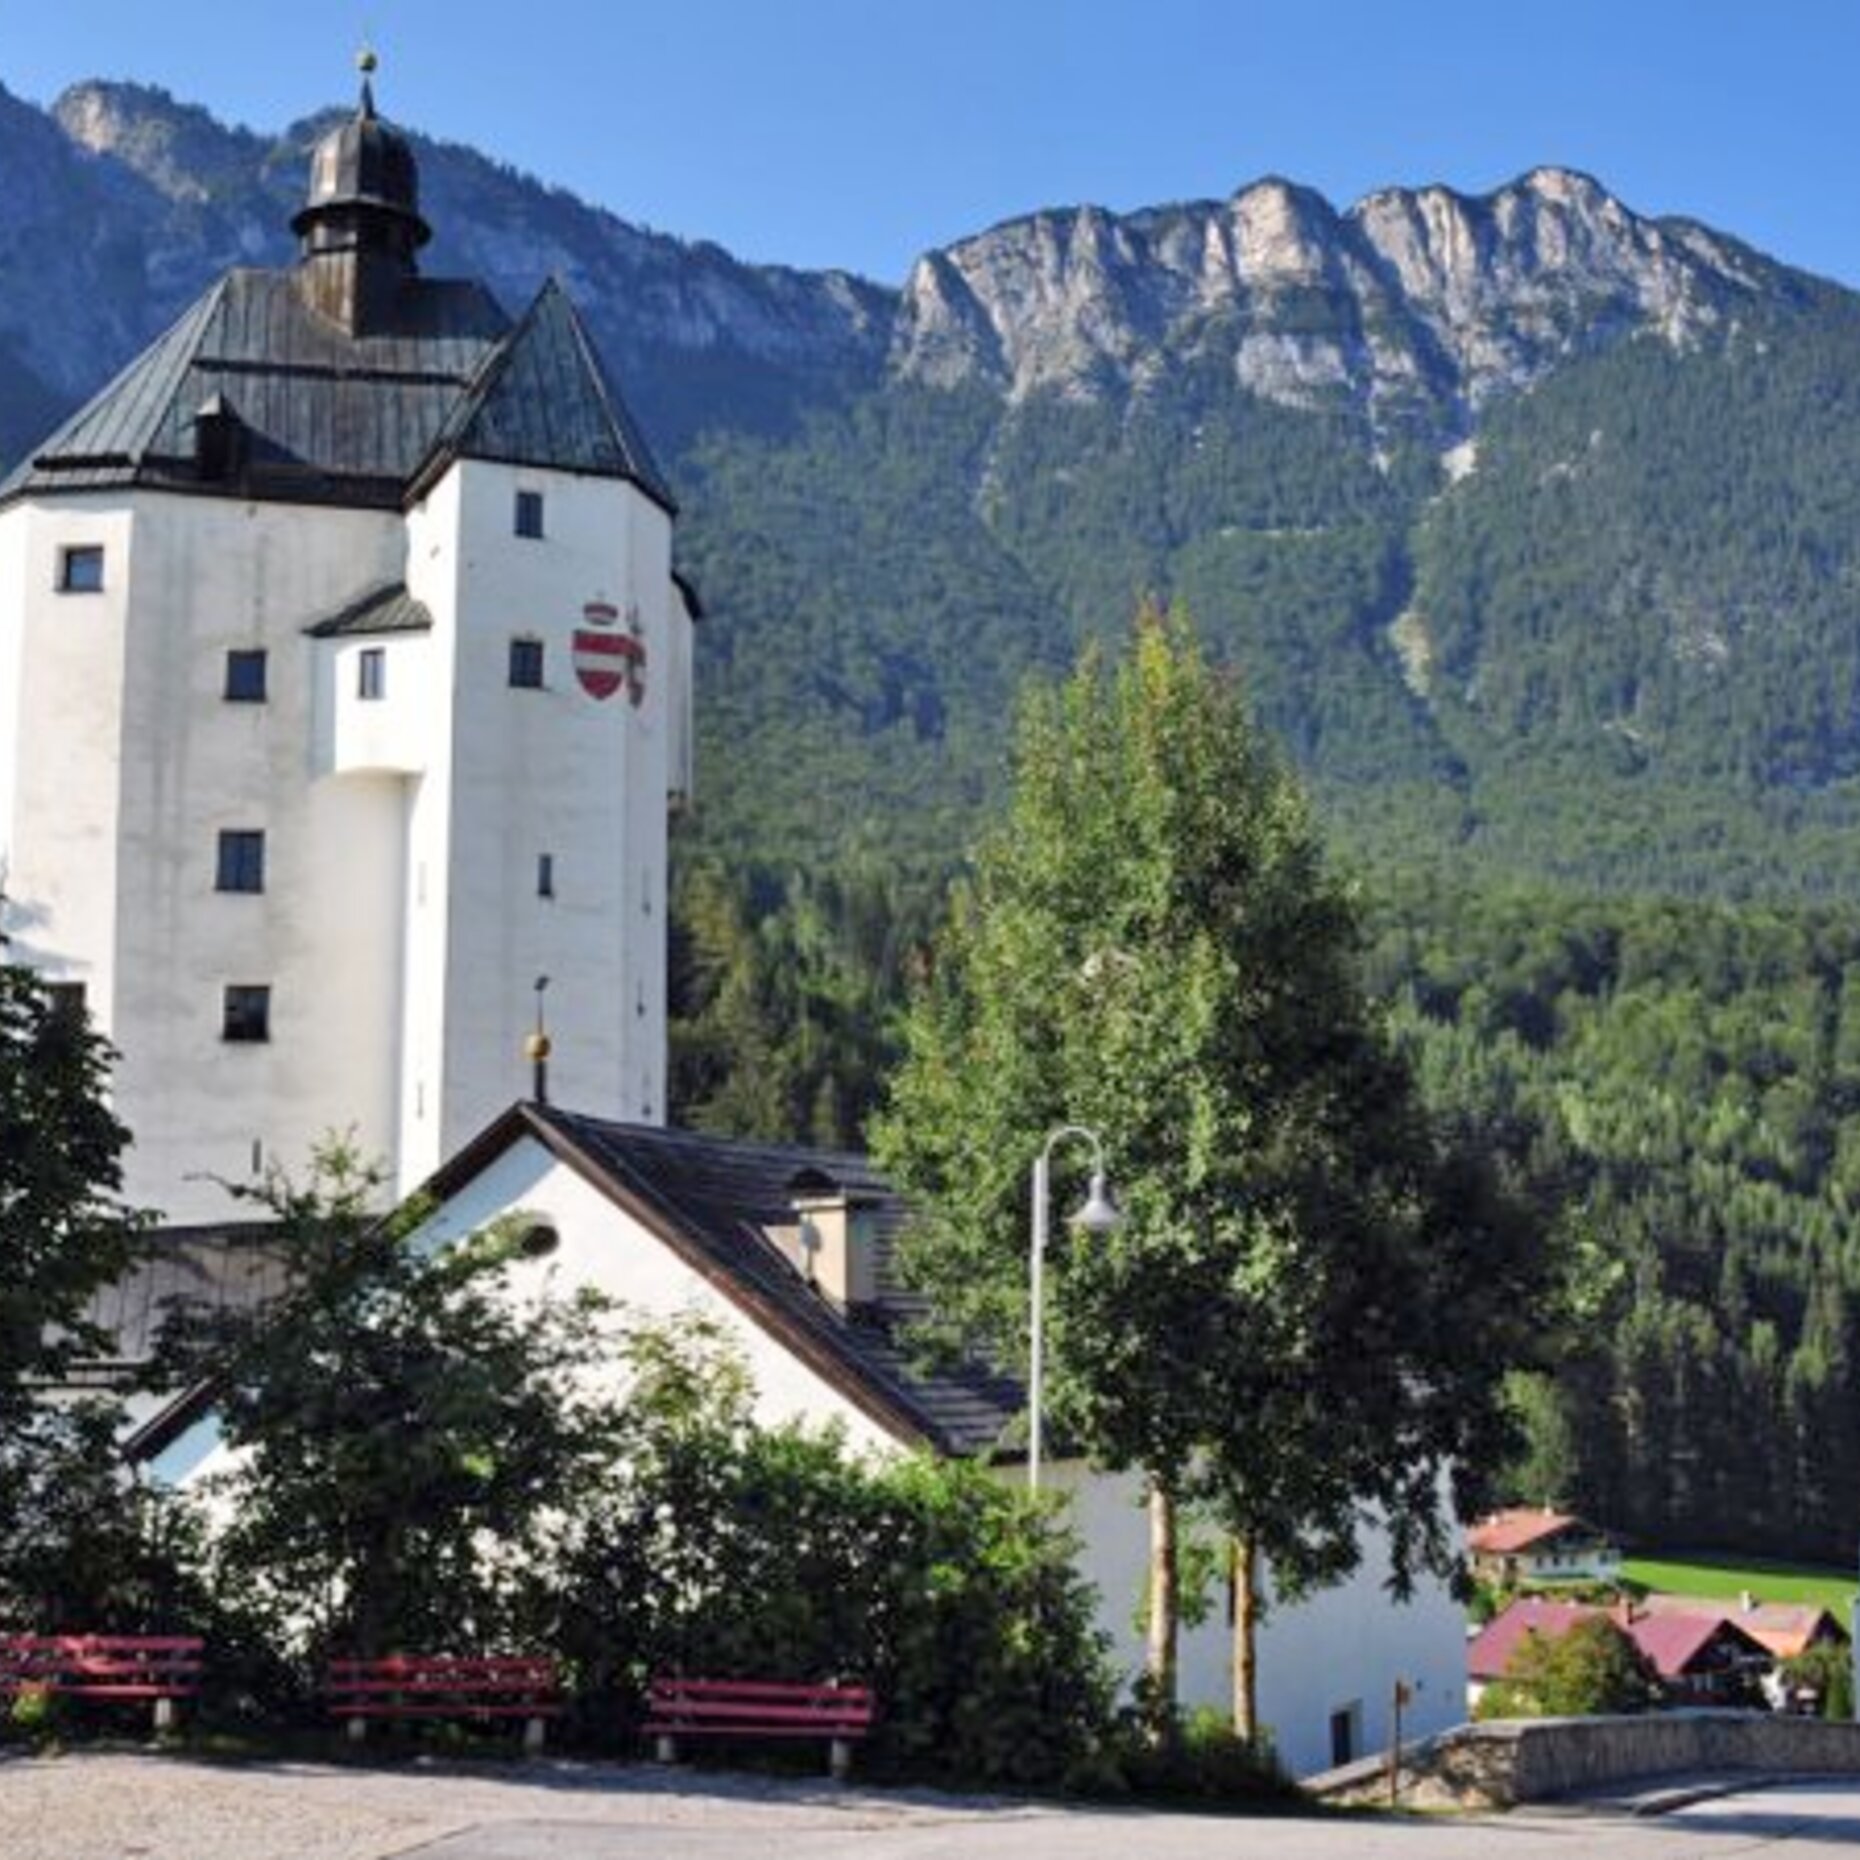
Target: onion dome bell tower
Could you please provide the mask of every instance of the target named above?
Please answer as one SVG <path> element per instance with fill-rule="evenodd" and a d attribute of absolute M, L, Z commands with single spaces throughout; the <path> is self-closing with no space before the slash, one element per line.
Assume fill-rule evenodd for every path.
<path fill-rule="evenodd" d="M 363 77 L 356 114 L 327 133 L 313 152 L 307 201 L 291 223 L 301 242 L 300 270 L 308 303 L 354 336 L 391 330 L 402 285 L 417 274 L 416 252 L 431 238 L 431 229 L 419 211 L 417 165 L 407 138 L 376 115 L 371 79 L 376 63 L 374 53 L 365 51 L 357 61 Z"/>

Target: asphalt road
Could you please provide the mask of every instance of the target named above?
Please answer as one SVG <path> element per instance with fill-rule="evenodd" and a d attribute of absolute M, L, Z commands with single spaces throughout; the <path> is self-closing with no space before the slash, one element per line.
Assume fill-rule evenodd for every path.
<path fill-rule="evenodd" d="M 1860 1851 L 1860 1785 L 1776 1788 L 1714 1798 L 1656 1817 L 1636 1817 L 1611 1807 L 1572 1807 L 1477 1820 L 1446 1817 L 1243 1819 L 1108 1810 L 1006 1809 L 992 1815 L 959 1814 L 890 1826 L 854 1815 L 841 1827 L 830 1817 L 784 1829 L 767 1846 L 809 1860 L 1120 1860 L 1486 1860 L 1727 1860 L 1760 1852 L 1785 1860 L 1789 1855 Z M 760 1845 L 741 1828 L 674 1830 L 648 1822 L 590 1827 L 538 1820 L 462 1832 L 419 1850 L 421 1860 L 732 1860 Z"/>
<path fill-rule="evenodd" d="M 1786 1860 L 1824 1853 L 1860 1854 L 1860 1780 L 1719 1795 L 1658 1816 L 1632 1816 L 1620 1802 L 1480 1818 L 1454 1816 L 1226 1818 L 860 1789 L 723 1773 L 553 1761 L 514 1768 L 354 1767 L 284 1762 L 225 1764 L 132 1752 L 85 1751 L 50 1759 L 0 1753 L 0 1860 L 570 1860 L 1103 1860 L 1598 1860 Z"/>

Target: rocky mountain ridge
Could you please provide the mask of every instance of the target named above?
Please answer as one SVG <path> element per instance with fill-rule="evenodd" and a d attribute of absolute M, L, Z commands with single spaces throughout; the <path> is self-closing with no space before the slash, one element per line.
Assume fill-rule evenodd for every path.
<path fill-rule="evenodd" d="M 1471 198 L 1442 187 L 1381 189 L 1341 214 L 1315 192 L 1273 177 L 1240 189 L 1230 200 L 1156 208 L 1119 218 L 1092 206 L 1019 218 L 919 261 L 904 290 L 891 350 L 894 369 L 943 386 L 980 374 L 1017 400 L 1047 388 L 1078 395 L 1131 386 L 1211 344 L 1226 346 L 1243 387 L 1289 406 L 1308 406 L 1340 393 L 1364 406 L 1379 426 L 1429 403 L 1465 424 L 1493 395 L 1525 388 L 1562 360 L 1639 331 L 1683 347 L 1721 328 L 1750 297 L 1781 287 L 1781 268 L 1694 223 L 1641 219 L 1586 175 L 1544 167 L 1487 196 Z"/>
<path fill-rule="evenodd" d="M 551 273 L 564 278 L 626 382 L 677 444 L 704 424 L 734 421 L 727 393 L 788 406 L 793 393 L 745 371 L 807 376 L 811 391 L 842 392 L 878 377 L 945 388 L 980 383 L 1014 403 L 1046 390 L 1077 397 L 1131 394 L 1185 360 L 1216 353 L 1246 390 L 1292 408 L 1344 401 L 1361 409 L 1378 435 L 1421 427 L 1463 437 L 1493 397 L 1523 389 L 1568 358 L 1642 332 L 1681 346 L 1721 332 L 1750 298 L 1791 290 L 1793 273 L 1690 221 L 1642 219 L 1586 175 L 1543 167 L 1482 198 L 1437 187 L 1381 189 L 1341 213 L 1313 190 L 1267 177 L 1226 199 L 1156 207 L 1120 216 L 1092 206 L 1036 212 L 924 256 L 899 290 L 847 274 L 742 264 L 717 246 L 653 233 L 461 146 L 416 139 L 435 242 L 430 267 L 482 276 L 515 305 Z M 0 92 L 0 150 L 11 185 L 0 201 L 0 337 L 33 404 L 77 399 L 229 264 L 285 262 L 308 149 L 332 116 L 322 111 L 267 139 L 146 86 L 92 81 L 72 87 L 45 113 Z M 657 377 L 690 364 L 694 381 L 669 389 Z"/>

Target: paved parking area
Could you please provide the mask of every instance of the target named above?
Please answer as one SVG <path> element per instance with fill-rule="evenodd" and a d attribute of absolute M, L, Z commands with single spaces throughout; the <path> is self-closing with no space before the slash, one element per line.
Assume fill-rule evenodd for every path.
<path fill-rule="evenodd" d="M 1713 1796 L 1657 1817 L 1636 1817 L 1615 1804 L 1489 1817 L 1229 1818 L 850 1788 L 714 1773 L 552 1762 L 495 1770 L 416 1766 L 388 1771 L 287 1763 L 223 1765 L 127 1752 L 83 1752 L 57 1758 L 0 1757 L 0 1854 L 9 1860 L 549 1860 L 943 1860 L 1710 1860 L 1762 1853 L 1854 1853 L 1860 1845 L 1860 1785 L 1806 1785 Z"/>
<path fill-rule="evenodd" d="M 864 1791 L 796 1780 L 563 1761 L 466 1770 L 435 1764 L 380 1770 L 296 1763 L 219 1764 L 152 1754 L 83 1751 L 57 1757 L 0 1757 L 0 1855 L 11 1860 L 371 1860 L 430 1850 L 444 1855 L 448 1839 L 523 1828 L 517 1849 L 566 1860 L 599 1830 L 629 1833 L 624 1846 L 587 1846 L 587 1852 L 695 1853 L 686 1836 L 719 1838 L 741 1860 L 745 1833 L 776 1841 L 876 1834 L 959 1822 L 1002 1825 L 1047 1811 L 1038 1807 L 922 1792 Z"/>

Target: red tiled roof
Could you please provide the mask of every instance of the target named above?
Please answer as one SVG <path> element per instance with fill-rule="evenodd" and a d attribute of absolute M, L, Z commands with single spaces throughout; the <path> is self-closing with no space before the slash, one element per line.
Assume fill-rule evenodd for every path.
<path fill-rule="evenodd" d="M 1487 1625 L 1468 1645 L 1468 1675 L 1476 1681 L 1501 1678 L 1526 1634 L 1534 1631 L 1554 1640 L 1580 1621 L 1597 1616 L 1612 1619 L 1627 1632 L 1665 1680 L 1681 1677 L 1717 1635 L 1725 1631 L 1742 1640 L 1751 1655 L 1761 1655 L 1766 1649 L 1722 1610 L 1687 1610 L 1665 1607 L 1650 1613 L 1637 1613 L 1624 1624 L 1616 1611 L 1593 1605 L 1524 1597 Z"/>
<path fill-rule="evenodd" d="M 1502 1677 L 1512 1657 L 1528 1633 L 1536 1632 L 1555 1640 L 1579 1621 L 1606 1612 L 1592 1605 L 1535 1598 L 1520 1599 L 1486 1625 L 1468 1644 L 1467 1659 L 1469 1677 L 1484 1682 Z"/>
<path fill-rule="evenodd" d="M 1813 1603 L 1760 1603 L 1748 1608 L 1729 1600 L 1708 1603 L 1698 1598 L 1655 1593 L 1645 1597 L 1642 1605 L 1651 1613 L 1711 1613 L 1728 1620 L 1778 1660 L 1796 1656 L 1829 1630 L 1842 1641 L 1850 1637 L 1832 1610 Z"/>
<path fill-rule="evenodd" d="M 1675 1610 L 1636 1615 L 1627 1630 L 1664 1679 L 1670 1680 L 1684 1676 L 1710 1643 L 1722 1633 L 1728 1633 L 1745 1643 L 1745 1651 L 1756 1657 L 1764 1650 L 1721 1612 L 1683 1612 Z"/>
<path fill-rule="evenodd" d="M 1521 1551 L 1583 1523 L 1578 1517 L 1544 1508 L 1513 1508 L 1492 1514 L 1470 1528 L 1468 1541 L 1473 1554 L 1504 1555 Z"/>

